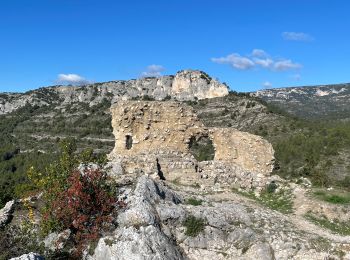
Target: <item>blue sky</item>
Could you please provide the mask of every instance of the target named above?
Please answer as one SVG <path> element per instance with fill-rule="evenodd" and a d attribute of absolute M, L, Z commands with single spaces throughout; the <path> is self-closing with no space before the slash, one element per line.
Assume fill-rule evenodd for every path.
<path fill-rule="evenodd" d="M 22 91 L 60 83 L 79 83 L 85 81 L 99 82 L 120 79 L 138 78 L 144 75 L 161 75 L 173 74 L 182 69 L 200 69 L 230 85 L 231 89 L 239 91 L 251 91 L 269 87 L 279 87 L 350 82 L 350 1 L 294 0 L 226 0 L 127 1 L 53 0 L 0 0 L 0 91 Z"/>

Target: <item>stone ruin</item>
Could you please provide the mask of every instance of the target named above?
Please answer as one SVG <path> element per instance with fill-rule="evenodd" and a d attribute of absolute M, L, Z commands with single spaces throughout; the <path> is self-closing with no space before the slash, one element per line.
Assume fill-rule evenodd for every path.
<path fill-rule="evenodd" d="M 121 101 L 111 107 L 113 132 L 115 136 L 115 147 L 109 156 L 112 161 L 119 166 L 119 172 L 125 177 L 146 174 L 178 184 L 194 186 L 199 186 L 205 189 L 239 188 L 260 190 L 268 183 L 274 164 L 274 151 L 271 144 L 261 137 L 231 128 L 219 128 L 205 127 L 196 114 L 192 107 L 180 102 L 142 101 Z"/>

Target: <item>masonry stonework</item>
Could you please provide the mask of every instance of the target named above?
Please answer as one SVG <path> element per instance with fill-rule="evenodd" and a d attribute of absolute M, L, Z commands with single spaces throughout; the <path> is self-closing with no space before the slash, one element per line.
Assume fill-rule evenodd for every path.
<path fill-rule="evenodd" d="M 115 149 L 110 153 L 110 158 L 120 162 L 124 174 L 151 174 L 172 181 L 187 185 L 199 185 L 205 187 L 223 186 L 253 189 L 265 187 L 273 168 L 274 160 L 274 151 L 271 144 L 261 137 L 229 128 L 206 128 L 198 118 L 193 108 L 184 103 L 171 101 L 167 102 L 155 101 L 121 101 L 111 107 L 113 132 L 115 136 Z M 197 161 L 190 151 L 189 146 L 190 140 L 208 137 L 212 141 L 215 151 L 214 159 L 207 161 Z"/>

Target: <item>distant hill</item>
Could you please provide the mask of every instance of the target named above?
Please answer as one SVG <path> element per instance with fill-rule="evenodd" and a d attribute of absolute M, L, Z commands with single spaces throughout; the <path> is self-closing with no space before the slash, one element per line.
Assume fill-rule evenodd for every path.
<path fill-rule="evenodd" d="M 296 116 L 307 119 L 350 119 L 350 83 L 344 84 L 325 85 L 315 86 L 294 87 L 284 88 L 268 89 L 255 92 L 251 94 L 262 99 L 267 102 L 276 106 Z"/>

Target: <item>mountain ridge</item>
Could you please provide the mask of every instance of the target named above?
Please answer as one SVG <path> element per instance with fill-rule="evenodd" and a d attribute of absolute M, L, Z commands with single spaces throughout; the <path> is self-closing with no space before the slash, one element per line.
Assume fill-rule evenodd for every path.
<path fill-rule="evenodd" d="M 250 93 L 250 95 L 257 97 L 286 111 L 291 114 L 302 118 L 315 120 L 322 119 L 346 119 L 350 118 L 350 83 L 343 83 L 345 84 L 322 85 L 299 87 L 294 87 L 270 89 L 262 90 Z"/>
<path fill-rule="evenodd" d="M 6 114 L 24 106 L 27 104 L 40 106 L 52 104 L 60 104 L 64 106 L 71 103 L 78 102 L 88 103 L 89 106 L 99 104 L 104 98 L 113 103 L 119 100 L 125 100 L 143 97 L 158 100 L 168 99 L 172 98 L 181 101 L 203 99 L 224 96 L 228 94 L 229 90 L 228 86 L 212 78 L 204 72 L 197 70 L 185 70 L 177 72 L 174 76 L 148 77 L 139 79 L 114 81 L 90 84 L 81 86 L 61 86 L 45 87 L 23 93 L 4 93 L 0 94 L 0 114 Z"/>

